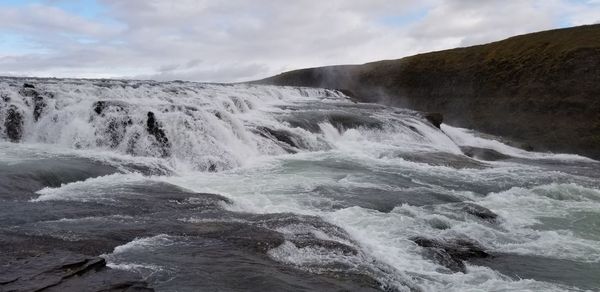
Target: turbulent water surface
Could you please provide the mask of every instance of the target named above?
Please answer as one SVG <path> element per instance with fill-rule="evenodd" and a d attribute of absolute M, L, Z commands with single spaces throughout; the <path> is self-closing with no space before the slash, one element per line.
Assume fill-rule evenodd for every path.
<path fill-rule="evenodd" d="M 442 125 L 440 130 L 426 121 L 418 112 L 370 104 L 354 103 L 338 91 L 304 88 L 171 82 L 18 79 L 0 78 L 0 242 L 1 254 L 0 289 L 25 289 L 23 285 L 34 285 L 40 274 L 24 276 L 29 271 L 45 268 L 72 256 L 100 257 L 114 276 L 122 272 L 159 291 L 299 290 L 478 291 L 528 290 L 533 291 L 597 290 L 600 285 L 600 163 L 577 155 L 525 152 L 473 131 Z M 57 287 L 75 287 L 57 280 Z"/>

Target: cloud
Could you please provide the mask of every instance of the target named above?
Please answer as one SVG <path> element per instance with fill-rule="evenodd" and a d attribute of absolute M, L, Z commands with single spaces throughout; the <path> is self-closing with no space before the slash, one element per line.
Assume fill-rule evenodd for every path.
<path fill-rule="evenodd" d="M 462 0 L 449 1 L 435 0 L 416 1 L 400 0 L 337 0 L 321 1 L 305 0 L 289 1 L 267 0 L 246 1 L 242 0 L 220 1 L 198 0 L 163 1 L 155 0 L 99 0 L 96 6 L 103 8 L 95 17 L 83 16 L 72 10 L 65 10 L 55 1 L 47 1 L 36 4 L 0 7 L 0 32 L 16 34 L 42 50 L 17 53 L 13 50 L 3 52 L 0 44 L 0 73 L 46 76 L 87 77 L 129 77 L 165 80 L 176 79 L 224 82 L 256 79 L 292 69 L 333 64 L 360 63 L 382 59 L 398 58 L 416 53 L 493 41 L 512 35 L 589 21 L 594 23 L 598 18 L 598 2 L 558 0 L 488 1 Z"/>

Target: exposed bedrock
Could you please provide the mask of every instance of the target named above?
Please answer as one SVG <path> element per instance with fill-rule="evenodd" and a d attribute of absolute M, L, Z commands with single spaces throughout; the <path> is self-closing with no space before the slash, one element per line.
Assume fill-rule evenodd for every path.
<path fill-rule="evenodd" d="M 22 139 L 23 131 L 24 118 L 22 113 L 16 105 L 12 105 L 7 108 L 4 124 L 5 133 L 9 140 L 13 142 L 18 142 Z"/>
<path fill-rule="evenodd" d="M 33 117 L 35 122 L 37 122 L 42 114 L 47 105 L 45 98 L 52 98 L 53 96 L 52 94 L 45 92 L 41 92 L 36 89 L 34 85 L 28 83 L 24 83 L 21 89 L 19 90 L 19 94 L 24 97 L 28 97 L 32 99 L 33 105 Z"/>
<path fill-rule="evenodd" d="M 454 272 L 466 272 L 466 268 L 464 261 L 476 258 L 484 258 L 489 256 L 482 246 L 475 242 L 467 239 L 457 239 L 445 240 L 422 237 L 415 237 L 410 239 L 424 249 L 425 256 L 429 257 L 434 261 Z"/>
<path fill-rule="evenodd" d="M 106 262 L 103 258 L 86 256 L 74 253 L 61 251 L 41 254 L 16 260 L 0 268 L 0 290 L 5 291 L 128 291 L 153 291 L 139 276 L 129 272 L 111 269 L 106 266 Z"/>
<path fill-rule="evenodd" d="M 437 112 L 443 114 L 445 124 L 471 128 L 491 134 L 506 137 L 533 150 L 576 153 L 600 159 L 600 74 L 600 24 L 591 25 L 547 31 L 512 37 L 502 41 L 476 46 L 421 54 L 396 60 L 389 60 L 357 65 L 334 66 L 305 69 L 283 73 L 257 82 L 265 84 L 322 87 L 340 90 L 361 101 L 376 102 L 428 112 Z"/>
<path fill-rule="evenodd" d="M 154 137 L 161 150 L 161 156 L 164 157 L 170 156 L 171 145 L 163 129 L 162 130 L 162 125 L 158 122 L 153 112 L 149 111 L 147 114 L 147 118 L 146 129 L 150 135 Z"/>

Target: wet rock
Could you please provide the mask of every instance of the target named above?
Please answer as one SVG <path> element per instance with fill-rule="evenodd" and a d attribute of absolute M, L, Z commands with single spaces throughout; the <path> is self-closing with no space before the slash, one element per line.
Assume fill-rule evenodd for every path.
<path fill-rule="evenodd" d="M 109 109 L 115 112 L 127 112 L 126 105 L 126 104 L 121 102 L 115 101 L 98 101 L 93 104 L 93 109 L 96 114 L 103 116 L 105 116 L 105 114 Z"/>
<path fill-rule="evenodd" d="M 510 156 L 501 153 L 497 151 L 491 149 L 475 147 L 465 146 L 461 146 L 460 148 L 463 153 L 467 156 L 473 158 L 486 161 L 494 161 L 503 160 L 511 158 Z"/>
<path fill-rule="evenodd" d="M 465 203 L 463 207 L 462 208 L 463 211 L 467 213 L 489 222 L 494 222 L 498 216 L 497 214 L 486 208 L 479 205 L 474 204 L 470 203 Z"/>
<path fill-rule="evenodd" d="M 6 135 L 11 142 L 18 142 L 21 140 L 24 121 L 23 115 L 15 105 L 11 105 L 8 109 L 6 113 L 6 117 L 4 123 L 5 131 Z"/>
<path fill-rule="evenodd" d="M 282 142 L 292 147 L 301 148 L 300 142 L 299 138 L 290 132 L 285 130 L 276 129 L 272 129 L 267 127 L 257 127 L 258 133 L 264 137 L 277 141 Z"/>
<path fill-rule="evenodd" d="M 210 164 L 209 168 L 208 169 L 209 172 L 216 172 L 217 170 L 217 168 L 215 164 Z"/>
<path fill-rule="evenodd" d="M 47 105 L 43 97 L 39 95 L 38 95 L 33 98 L 34 105 L 34 109 L 33 114 L 34 120 L 36 123 L 39 119 L 44 110 Z"/>
<path fill-rule="evenodd" d="M 97 116 L 104 119 L 96 128 L 96 144 L 99 146 L 107 146 L 111 148 L 116 148 L 122 143 L 126 136 L 127 128 L 134 124 L 128 113 L 128 108 L 126 103 L 115 101 L 98 101 L 93 104 L 92 109 Z M 135 143 L 139 137 L 139 135 L 132 135 L 127 142 L 127 153 L 134 154 Z M 91 120 L 98 118 L 92 114 Z"/>
<path fill-rule="evenodd" d="M 161 151 L 161 156 L 164 157 L 170 156 L 170 151 L 171 145 L 165 133 L 160 124 L 156 119 L 155 114 L 151 111 L 147 113 L 147 121 L 146 128 L 147 132 L 155 138 Z"/>
<path fill-rule="evenodd" d="M 96 103 L 95 101 L 93 108 L 94 108 L 94 112 L 99 115 L 102 114 L 103 111 L 106 106 L 106 102 L 104 101 L 97 101 Z"/>
<path fill-rule="evenodd" d="M 427 256 L 439 264 L 455 272 L 466 272 L 466 268 L 464 261 L 474 258 L 484 258 L 490 255 L 484 251 L 483 247 L 476 243 L 467 239 L 461 239 L 443 240 L 420 237 L 415 237 L 410 239 L 425 250 L 425 255 Z"/>
<path fill-rule="evenodd" d="M 8 265 L 3 266 L 0 271 L 0 290 L 5 291 L 154 291 L 138 276 L 129 272 L 114 270 L 106 267 L 106 262 L 103 258 L 95 257 L 89 257 L 64 251 L 57 251 L 15 260 Z"/>
<path fill-rule="evenodd" d="M 31 87 L 25 86 L 25 85 L 19 90 L 19 94 L 25 97 L 35 97 L 40 95 L 38 91 L 31 85 Z"/>
<path fill-rule="evenodd" d="M 271 249 L 279 246 L 284 243 L 285 240 L 282 234 L 275 231 L 260 227 L 236 223 L 202 223 L 196 225 L 200 228 L 205 228 L 209 227 L 213 231 L 201 235 L 208 238 L 215 238 L 229 243 L 241 248 L 262 254 L 266 254 Z"/>
<path fill-rule="evenodd" d="M 425 116 L 426 120 L 428 121 L 437 128 L 439 129 L 444 119 L 442 114 L 440 113 L 427 113 Z"/>
<path fill-rule="evenodd" d="M 19 90 L 19 94 L 25 97 L 31 97 L 33 102 L 34 109 L 33 113 L 34 121 L 38 121 L 43 111 L 46 106 L 46 103 L 44 99 L 44 95 L 49 96 L 47 97 L 52 97 L 52 95 L 48 93 L 40 93 L 33 85 L 28 83 L 24 83 L 21 89 Z M 26 104 L 29 105 L 29 101 L 26 100 Z"/>

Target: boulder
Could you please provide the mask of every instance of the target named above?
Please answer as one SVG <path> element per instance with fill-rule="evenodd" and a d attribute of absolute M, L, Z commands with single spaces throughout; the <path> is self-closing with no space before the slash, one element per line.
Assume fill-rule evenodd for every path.
<path fill-rule="evenodd" d="M 498 216 L 497 214 L 486 208 L 472 203 L 464 203 L 462 209 L 465 212 L 486 221 L 490 222 L 494 222 Z"/>
<path fill-rule="evenodd" d="M 477 243 L 468 239 L 457 239 L 445 240 L 428 238 L 419 236 L 410 239 L 418 245 L 424 248 L 425 255 L 441 265 L 454 272 L 459 272 L 466 273 L 466 268 L 464 261 L 474 258 L 484 258 L 490 255 Z"/>

